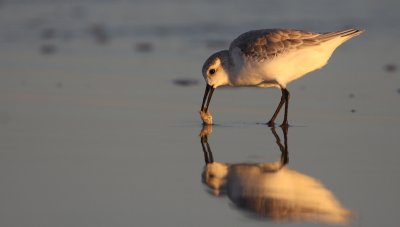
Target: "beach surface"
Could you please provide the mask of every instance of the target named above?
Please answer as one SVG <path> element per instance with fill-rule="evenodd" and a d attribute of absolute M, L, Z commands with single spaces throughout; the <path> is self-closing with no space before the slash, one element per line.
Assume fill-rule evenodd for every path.
<path fill-rule="evenodd" d="M 337 224 L 334 220 L 325 222 L 315 215 L 308 219 L 257 215 L 257 210 L 239 206 L 230 196 L 213 194 L 202 177 L 206 165 L 200 135 L 202 127 L 199 111 L 205 86 L 201 73 L 202 64 L 213 52 L 228 48 L 230 41 L 245 31 L 263 28 L 294 28 L 319 32 L 333 31 L 351 27 L 366 29 L 365 33 L 344 44 L 335 51 L 327 66 L 291 83 L 288 88 L 291 93 L 287 142 L 289 162 L 285 167 L 316 181 L 331 194 L 344 210 L 350 211 L 349 226 L 397 226 L 400 184 L 399 179 L 400 139 L 398 130 L 400 126 L 400 27 L 399 2 L 394 0 L 341 2 L 285 1 L 270 3 L 263 1 L 114 1 L 108 0 L 94 1 L 2 0 L 0 7 L 0 226 L 290 226 Z M 263 124 L 272 116 L 280 97 L 280 90 L 249 88 L 222 88 L 216 90 L 210 107 L 214 125 L 207 138 L 215 162 L 235 164 L 273 163 L 281 159 L 281 151 L 270 128 Z M 277 127 L 276 132 L 284 142 L 284 133 Z"/>

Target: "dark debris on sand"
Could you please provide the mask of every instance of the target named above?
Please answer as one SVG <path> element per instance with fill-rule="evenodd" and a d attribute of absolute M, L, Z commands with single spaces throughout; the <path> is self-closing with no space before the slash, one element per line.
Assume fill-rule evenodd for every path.
<path fill-rule="evenodd" d="M 195 86 L 199 84 L 199 81 L 195 79 L 175 79 L 174 81 L 173 79 L 173 84 L 179 86 L 187 87 L 190 86 Z"/>
<path fill-rule="evenodd" d="M 90 33 L 98 44 L 105 44 L 109 42 L 110 42 L 110 37 L 108 33 L 107 32 L 105 25 L 98 23 L 99 24 L 94 24 L 90 26 L 89 31 Z"/>
<path fill-rule="evenodd" d="M 141 43 L 136 43 L 135 45 L 135 49 L 136 51 L 141 53 L 145 53 L 153 51 L 153 44 L 149 42 L 139 42 Z"/>
<path fill-rule="evenodd" d="M 45 44 L 40 47 L 40 53 L 44 55 L 48 55 L 55 54 L 57 50 L 57 47 L 53 44 Z"/>
<path fill-rule="evenodd" d="M 42 30 L 40 35 L 42 39 L 46 40 L 53 39 L 56 37 L 56 33 L 57 33 L 55 29 L 53 28 L 46 28 Z"/>
<path fill-rule="evenodd" d="M 393 73 L 397 71 L 397 65 L 396 65 L 392 63 L 389 63 L 384 66 L 384 70 L 389 73 Z"/>

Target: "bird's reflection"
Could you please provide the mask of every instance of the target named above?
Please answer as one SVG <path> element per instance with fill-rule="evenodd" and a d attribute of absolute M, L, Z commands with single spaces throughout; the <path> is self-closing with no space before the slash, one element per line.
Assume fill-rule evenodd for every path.
<path fill-rule="evenodd" d="M 227 195 L 230 200 L 240 209 L 255 214 L 254 217 L 266 218 L 270 220 L 281 221 L 312 221 L 336 224 L 347 224 L 351 218 L 351 212 L 342 206 L 332 193 L 319 181 L 311 177 L 287 167 L 288 159 L 287 133 L 288 128 L 282 128 L 284 139 L 283 145 L 274 127 L 270 129 L 275 138 L 281 154 L 280 160 L 270 163 L 229 163 L 215 162 L 208 142 L 208 138 L 211 134 L 212 130 L 212 125 L 205 125 L 202 129 L 200 136 L 206 164 L 202 175 L 203 183 L 207 185 L 211 190 L 214 196 L 220 196 Z"/>

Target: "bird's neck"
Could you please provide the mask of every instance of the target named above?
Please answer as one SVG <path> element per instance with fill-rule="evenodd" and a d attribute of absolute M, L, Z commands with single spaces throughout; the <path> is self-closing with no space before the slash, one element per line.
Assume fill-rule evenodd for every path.
<path fill-rule="evenodd" d="M 240 58 L 238 60 L 237 58 L 234 54 L 230 55 L 228 54 L 226 62 L 226 65 L 224 65 L 224 68 L 226 72 L 230 86 L 247 86 L 247 84 L 243 83 L 244 82 L 240 79 L 240 75 L 244 72 L 242 72 L 242 67 L 243 63 Z"/>
<path fill-rule="evenodd" d="M 225 51 L 221 51 L 220 57 L 223 68 L 225 71 L 227 78 L 227 84 L 224 85 L 233 86 L 231 79 L 235 72 L 234 71 L 234 66 L 235 68 L 234 62 L 230 55 L 228 50 L 223 50 Z"/>

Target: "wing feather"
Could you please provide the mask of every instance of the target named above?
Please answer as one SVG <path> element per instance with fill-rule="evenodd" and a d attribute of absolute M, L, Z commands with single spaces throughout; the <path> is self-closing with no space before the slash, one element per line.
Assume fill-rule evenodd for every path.
<path fill-rule="evenodd" d="M 305 48 L 319 45 L 323 42 L 328 41 L 337 37 L 352 37 L 362 33 L 364 30 L 349 29 L 337 32 L 317 33 L 291 29 L 265 29 L 261 30 L 255 30 L 244 33 L 235 39 L 231 44 L 229 48 L 231 52 L 235 48 L 239 48 L 246 57 L 258 61 L 270 60 L 271 59 L 292 50 Z"/>

